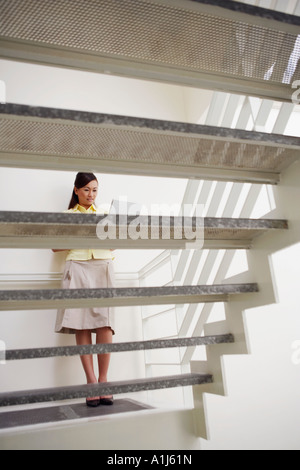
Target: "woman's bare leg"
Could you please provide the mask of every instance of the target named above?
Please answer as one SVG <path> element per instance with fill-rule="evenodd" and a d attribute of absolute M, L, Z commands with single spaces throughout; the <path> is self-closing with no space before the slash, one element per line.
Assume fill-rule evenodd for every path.
<path fill-rule="evenodd" d="M 108 370 L 110 362 L 110 354 L 102 354 L 98 356 L 99 377 L 98 382 L 103 383 L 107 382 L 107 378 Z M 103 344 L 112 343 L 112 331 L 110 327 L 103 327 L 105 328 L 101 328 L 97 329 L 96 339 L 96 343 L 99 344 Z M 101 398 L 111 398 L 111 395 L 110 397 L 106 396 L 102 396 Z"/>
<path fill-rule="evenodd" d="M 86 377 L 86 379 L 88 384 L 93 383 L 97 383 L 97 379 L 94 372 L 93 360 L 93 356 L 91 355 L 83 355 L 85 356 L 80 356 L 83 367 Z M 90 330 L 78 330 L 76 333 L 76 341 L 77 345 L 88 345 L 92 344 L 92 334 Z M 90 400 L 99 399 L 99 397 L 89 397 Z"/>

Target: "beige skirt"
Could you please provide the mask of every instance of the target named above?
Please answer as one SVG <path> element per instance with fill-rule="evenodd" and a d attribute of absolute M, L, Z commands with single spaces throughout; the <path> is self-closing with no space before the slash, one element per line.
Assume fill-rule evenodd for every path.
<path fill-rule="evenodd" d="M 75 289 L 86 288 L 90 289 L 99 288 L 115 287 L 115 280 L 113 262 L 112 260 L 99 260 L 93 259 L 86 261 L 66 261 L 62 282 L 62 289 Z M 109 307 L 99 307 L 94 308 L 73 308 L 59 309 L 57 313 L 55 332 L 60 333 L 75 334 L 77 330 L 90 330 L 95 333 L 97 328 L 110 327 L 115 335 L 114 328 L 113 309 Z"/>

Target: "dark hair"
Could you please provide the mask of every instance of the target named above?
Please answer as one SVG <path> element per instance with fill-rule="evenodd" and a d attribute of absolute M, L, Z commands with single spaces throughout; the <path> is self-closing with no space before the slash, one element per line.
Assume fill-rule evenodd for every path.
<path fill-rule="evenodd" d="M 78 173 L 77 173 L 74 185 L 77 189 L 79 189 L 85 186 L 90 183 L 90 182 L 95 180 L 98 181 L 96 177 L 93 173 L 84 173 L 80 172 Z M 71 198 L 68 209 L 71 209 L 75 207 L 79 202 L 78 197 L 75 193 L 74 188 L 73 190 L 72 196 Z"/>

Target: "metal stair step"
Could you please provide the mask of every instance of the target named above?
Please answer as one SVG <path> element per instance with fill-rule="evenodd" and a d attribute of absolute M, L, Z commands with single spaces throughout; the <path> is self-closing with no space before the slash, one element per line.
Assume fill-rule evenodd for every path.
<path fill-rule="evenodd" d="M 170 388 L 191 386 L 212 383 L 213 379 L 212 375 L 206 374 L 199 374 L 188 374 L 132 380 L 128 381 L 110 382 L 103 384 L 95 384 L 72 386 L 61 387 L 33 390 L 27 390 L 4 393 L 0 393 L 0 406 L 7 406 L 28 404 L 33 403 L 55 401 L 69 399 L 75 399 L 84 397 L 114 395 L 118 394 L 139 392 L 139 391 L 163 389 Z"/>
<path fill-rule="evenodd" d="M 109 173 L 163 176 L 181 178 L 217 179 L 275 184 L 279 182 L 281 172 L 300 157 L 300 146 L 299 139 L 295 137 L 175 122 L 101 114 L 59 109 L 35 107 L 13 104 L 0 104 L 0 166 L 48 169 L 94 171 Z"/>
<path fill-rule="evenodd" d="M 204 346 L 216 344 L 233 343 L 235 338 L 230 334 L 225 334 L 223 335 L 215 335 L 203 337 L 164 339 L 122 343 L 100 344 L 73 346 L 68 346 L 41 348 L 10 350 L 5 350 L 5 360 L 37 359 L 38 358 L 61 357 L 78 355 L 95 354 L 104 354 L 120 352 L 147 350 L 170 348 Z"/>
<path fill-rule="evenodd" d="M 200 243 L 199 248 L 235 248 L 250 248 L 253 240 L 258 236 L 270 231 L 287 230 L 289 223 L 285 220 L 213 218 L 190 217 L 192 218 L 154 216 L 150 215 L 140 216 L 131 216 L 60 213 L 20 212 L 0 211 L 0 248 L 45 248 L 62 249 L 107 248 L 111 249 L 146 248 L 183 248 L 187 246 L 197 248 L 196 244 Z M 110 232 L 106 239 L 98 238 L 97 224 L 109 225 Z M 131 231 L 133 224 L 138 225 L 136 232 L 138 239 L 132 239 Z M 100 234 L 106 237 L 106 233 L 103 228 Z"/>
<path fill-rule="evenodd" d="M 120 2 L 109 0 L 78 0 L 70 2 L 57 2 L 54 9 L 52 2 L 41 2 L 37 0 L 12 0 L 0 2 L 0 15 L 2 19 L 0 58 L 71 68 L 185 85 L 274 99 L 290 101 L 290 84 L 299 78 L 299 68 L 290 72 L 289 82 L 284 76 L 299 32 L 300 21 L 299 17 L 231 1 L 203 0 L 124 0 Z M 272 75 L 267 81 L 266 76 L 274 63 Z"/>
<path fill-rule="evenodd" d="M 0 291 L 0 310 L 4 311 L 19 310 L 69 308 L 94 307 L 108 307 L 147 305 L 161 305 L 201 303 L 210 302 L 227 302 L 232 295 L 237 295 L 251 293 L 256 293 L 259 291 L 257 283 L 251 284 L 237 284 L 202 286 L 177 286 L 155 287 L 123 288 L 83 289 L 64 289 L 4 290 Z"/>
<path fill-rule="evenodd" d="M 20 406 L 9 411 L 6 409 L 1 409 L 0 430 L 0 443 L 1 441 L 1 433 L 3 439 L 3 431 L 12 430 L 14 427 L 14 434 L 17 428 L 26 426 L 47 425 L 52 425 L 55 423 L 69 423 L 73 420 L 83 420 L 91 418 L 102 417 L 113 414 L 132 413 L 147 410 L 153 410 L 152 406 L 124 397 L 126 398 L 118 398 L 114 400 L 114 406 L 106 407 L 103 406 L 91 409 L 82 402 L 72 402 L 58 403 L 57 405 L 35 406 L 30 406 L 20 410 Z"/>

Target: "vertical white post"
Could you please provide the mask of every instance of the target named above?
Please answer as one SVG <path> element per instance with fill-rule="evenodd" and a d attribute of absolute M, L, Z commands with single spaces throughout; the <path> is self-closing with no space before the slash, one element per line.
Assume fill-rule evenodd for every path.
<path fill-rule="evenodd" d="M 0 102 L 1 104 L 5 104 L 6 102 L 6 85 L 4 81 L 2 80 L 0 80 Z"/>
<path fill-rule="evenodd" d="M 0 340 L 0 365 L 5 365 L 6 363 L 6 345 L 4 341 L 2 340 Z"/>

